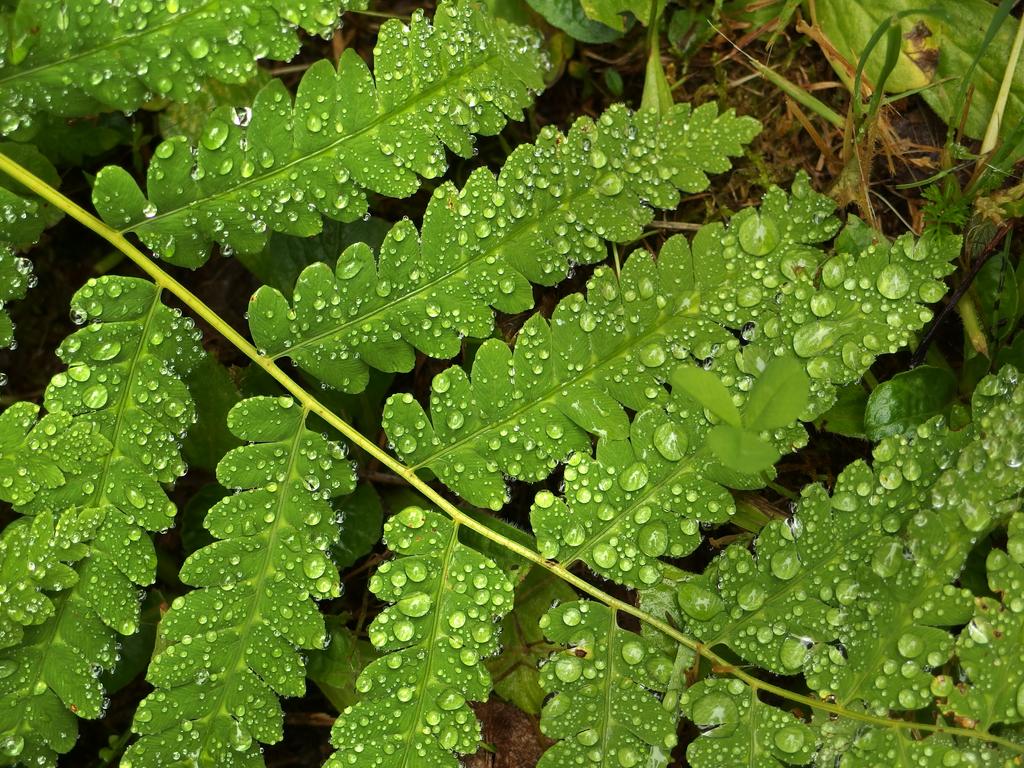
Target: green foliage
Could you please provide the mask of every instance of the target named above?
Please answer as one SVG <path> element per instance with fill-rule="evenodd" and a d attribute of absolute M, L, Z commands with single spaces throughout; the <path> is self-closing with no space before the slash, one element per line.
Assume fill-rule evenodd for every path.
<path fill-rule="evenodd" d="M 229 83 L 243 82 L 254 75 L 256 58 L 290 59 L 299 48 L 295 28 L 326 35 L 337 25 L 340 10 L 365 6 L 365 0 L 330 2 L 326 0 L 293 3 L 282 0 L 260 0 L 252 5 L 225 0 L 130 0 L 115 4 L 76 0 L 20 0 L 14 9 L 3 14 L 0 26 L 0 134 L 9 134 L 32 123 L 41 112 L 70 118 L 103 110 L 133 111 L 155 97 L 183 101 L 194 97 L 206 77 Z"/>
<path fill-rule="evenodd" d="M 613 107 L 595 121 L 583 118 L 565 136 L 552 128 L 543 130 L 537 144 L 520 146 L 510 155 L 497 177 L 484 167 L 473 173 L 461 190 L 448 182 L 436 189 L 425 213 L 421 234 L 409 220 L 398 223 L 386 237 L 377 260 L 366 245 L 354 245 L 343 252 L 334 270 L 323 264 L 311 265 L 297 280 L 291 304 L 277 290 L 262 288 L 250 304 L 250 326 L 257 345 L 276 358 L 287 356 L 328 385 L 350 392 L 365 388 L 368 366 L 387 371 L 410 371 L 418 350 L 438 359 L 456 356 L 463 337 L 486 338 L 493 328 L 491 306 L 503 312 L 520 312 L 533 307 L 532 284 L 551 285 L 566 277 L 575 265 L 598 262 L 607 256 L 605 241 L 628 242 L 637 239 L 654 215 L 650 207 L 669 208 L 679 204 L 679 191 L 694 193 L 708 187 L 707 172 L 722 172 L 759 129 L 755 121 L 720 112 L 713 103 L 695 110 L 681 104 L 665 117 Z"/>
<path fill-rule="evenodd" d="M 67 338 L 58 351 L 68 368 L 52 377 L 43 400 L 49 414 L 33 428 L 31 410 L 23 405 L 13 406 L 24 446 L 15 448 L 10 463 L 4 462 L 0 486 L 10 489 L 10 502 L 24 517 L 2 531 L 3 571 L 16 579 L 0 592 L 1 613 L 26 626 L 26 631 L 7 634 L 9 647 L 0 652 L 0 738 L 0 762 L 20 761 L 47 766 L 75 743 L 75 715 L 92 719 L 102 715 L 106 700 L 95 670 L 112 669 L 117 659 L 117 637 L 138 631 L 138 587 L 152 582 L 157 559 L 147 532 L 170 527 L 176 512 L 162 487 L 185 472 L 178 445 L 194 417 L 193 403 L 181 379 L 201 355 L 192 321 L 162 305 L 156 286 L 135 278 L 105 277 L 89 281 L 72 300 L 72 317 L 87 325 Z M 32 559 L 35 549 L 52 534 L 55 547 L 39 562 Z M 22 467 L 29 467 L 34 481 L 27 484 L 17 478 Z"/>
<path fill-rule="evenodd" d="M 541 669 L 541 680 L 546 692 L 555 694 L 544 704 L 541 722 L 543 733 L 559 741 L 541 758 L 538 768 L 559 768 L 570 765 L 594 764 L 611 766 L 664 765 L 677 741 L 675 716 L 653 693 L 665 690 L 671 676 L 673 664 L 653 643 L 618 626 L 616 612 L 601 604 L 579 601 L 560 605 L 547 613 L 540 624 L 549 639 L 565 648 L 552 656 Z"/>
<path fill-rule="evenodd" d="M 306 428 L 307 412 L 288 398 L 257 397 L 244 400 L 232 409 L 227 419 L 232 432 L 247 444 L 229 451 L 217 466 L 217 479 L 224 487 L 241 490 L 211 507 L 204 524 L 216 540 L 191 555 L 181 569 L 181 581 L 198 588 L 175 600 L 160 623 L 160 651 L 151 664 L 147 677 L 156 689 L 140 705 L 132 728 L 143 737 L 131 746 L 123 764 L 141 768 L 176 765 L 263 766 L 259 742 L 274 743 L 282 738 L 283 718 L 277 695 L 301 695 L 305 689 L 305 666 L 299 650 L 323 648 L 327 634 L 314 600 L 339 596 L 338 573 L 327 552 L 339 535 L 329 499 L 352 491 L 356 478 L 341 446 Z"/>
<path fill-rule="evenodd" d="M 320 232 L 323 217 L 349 222 L 366 214 L 368 191 L 395 197 L 407 197 L 419 187 L 419 177 L 436 177 L 446 169 L 445 147 L 469 157 L 474 133 L 495 134 L 504 127 L 507 117 L 519 118 L 533 91 L 542 88 L 543 60 L 533 33 L 491 18 L 469 3 L 452 0 L 442 4 L 432 24 L 417 10 L 408 26 L 395 19 L 382 25 L 375 50 L 374 73 L 352 48 L 343 53 L 336 69 L 326 59 L 315 64 L 304 75 L 294 100 L 279 79 L 261 89 L 250 109 L 219 108 L 209 117 L 197 148 L 180 136 L 158 145 L 147 175 L 148 199 L 125 169 L 112 165 L 98 174 L 92 200 L 105 220 L 122 231 L 134 233 L 160 256 L 174 264 L 195 267 L 205 262 L 213 242 L 233 251 L 252 253 L 262 249 L 272 231 L 307 237 Z"/>
<path fill-rule="evenodd" d="M 777 674 L 803 673 L 811 690 L 842 705 L 886 715 L 891 710 L 951 711 L 987 730 L 997 723 L 1021 723 L 1020 692 L 1021 567 L 1004 552 L 994 549 L 988 557 L 990 587 L 1004 602 L 953 585 L 976 542 L 1016 511 L 1024 481 L 1018 457 L 1024 452 L 1024 390 L 1014 370 L 1007 369 L 981 383 L 974 399 L 974 422 L 962 432 L 951 432 L 939 418 L 917 428 L 911 437 L 889 437 L 876 447 L 872 467 L 860 461 L 842 471 L 831 494 L 819 485 L 806 489 L 791 521 L 771 521 L 756 538 L 753 555 L 745 546 L 731 545 L 699 575 L 688 575 L 678 588 L 679 621 L 708 647 L 725 646 L 745 660 Z M 852 752 L 906 751 L 905 765 L 926 765 L 914 746 L 893 747 L 893 742 L 911 738 L 881 731 L 853 739 Z M 958 683 L 946 671 L 954 658 L 964 674 Z M 966 624 L 958 640 L 948 629 Z M 875 764 L 858 757 L 852 764 Z"/>
<path fill-rule="evenodd" d="M 897 350 L 931 315 L 921 304 L 937 300 L 944 290 L 940 282 L 959 246 L 956 238 L 929 237 L 916 242 L 908 235 L 891 242 L 872 243 L 857 220 L 836 239 L 835 256 L 814 248 L 838 230 L 829 201 L 809 190 L 805 176 L 796 181 L 792 197 L 775 188 L 767 194 L 761 208 L 742 211 L 727 224 L 706 224 L 689 244 L 681 237 L 670 238 L 657 260 L 640 251 L 624 263 L 620 278 L 607 266 L 596 269 L 585 297 L 573 294 L 560 302 L 549 322 L 537 314 L 526 321 L 511 352 L 503 342 L 489 339 L 477 352 L 470 375 L 457 366 L 440 373 L 433 382 L 428 415 L 410 394 L 391 396 L 384 410 L 384 426 L 399 455 L 416 470 L 428 468 L 469 502 L 498 510 L 506 500 L 505 476 L 530 481 L 541 480 L 574 451 L 589 451 L 590 434 L 617 441 L 628 437 L 630 426 L 624 407 L 637 411 L 671 404 L 663 383 L 694 363 L 712 369 L 738 402 L 745 400 L 753 380 L 774 358 L 797 356 L 811 380 L 811 397 L 801 418 L 814 418 L 832 403 L 835 385 L 858 379 L 880 353 Z M 749 445 L 721 441 L 718 452 L 741 456 Z M 777 431 L 781 446 L 796 447 L 803 437 Z M 708 417 L 693 411 L 694 424 L 709 425 Z"/>
<path fill-rule="evenodd" d="M 474 753 L 480 738 L 480 727 L 467 702 L 486 700 L 492 683 L 481 661 L 497 652 L 499 637 L 494 623 L 512 608 L 513 586 L 495 563 L 459 541 L 459 527 L 435 511 L 410 506 L 385 523 L 385 542 L 400 557 L 381 566 L 370 582 L 370 591 L 391 604 L 375 618 L 369 629 L 369 639 L 383 656 L 367 666 L 356 681 L 362 699 L 344 711 L 332 731 L 332 741 L 339 751 L 326 763 L 331 768 L 385 765 L 399 767 L 460 765 L 452 754 Z"/>
<path fill-rule="evenodd" d="M 956 399 L 958 382 L 951 371 L 930 366 L 922 366 L 902 373 L 876 387 L 871 393 L 864 410 L 864 427 L 868 438 L 876 440 L 909 431 L 936 415 L 948 416 L 951 408 Z"/>
<path fill-rule="evenodd" d="M 491 17 L 472 0 L 441 0 L 434 19 L 365 21 L 295 67 L 295 93 L 252 62 L 295 53 L 295 30 L 330 32 L 339 7 L 316 0 L 201 0 L 89 5 L 82 0 L 0 0 L 0 129 L 13 131 L 2 146 L 0 300 L 20 298 L 31 280 L 24 253 L 63 212 L 73 214 L 155 280 L 110 276 L 89 280 L 72 301 L 76 330 L 57 350 L 64 363 L 40 399 L 7 404 L 0 420 L 0 766 L 50 767 L 85 760 L 96 735 L 112 736 L 98 760 L 122 768 L 260 768 L 265 747 L 284 738 L 283 698 L 304 695 L 308 677 L 338 710 L 330 768 L 453 768 L 480 748 L 479 706 L 493 691 L 536 717 L 553 742 L 539 767 L 666 768 L 681 756 L 695 768 L 1017 766 L 1024 732 L 1024 386 L 1011 366 L 979 382 L 970 409 L 952 402 L 984 374 L 980 358 L 959 383 L 926 367 L 894 375 L 867 397 L 861 379 L 878 358 L 914 344 L 960 252 L 960 239 L 938 228 L 889 240 L 853 216 L 844 225 L 804 174 L 751 206 L 662 242 L 655 214 L 704 193 L 758 133 L 759 123 L 715 106 L 672 105 L 656 42 L 662 3 L 584 0 L 530 4 L 616 34 L 649 22 L 648 61 L 666 88 L 636 112 L 617 104 L 562 131 L 551 125 L 490 168 L 473 168 L 474 134 L 495 135 L 523 114 L 548 73 L 537 33 Z M 252 345 L 198 297 L 223 279 L 173 278 L 123 237 L 129 235 L 177 266 L 200 267 L 212 251 L 237 254 L 261 286 L 246 308 Z M 1012 358 L 1020 305 L 1010 248 L 976 276 L 978 315 Z M 108 226 L 54 190 L 60 167 L 110 150 L 109 130 L 130 143 L 120 155 L 148 171 L 145 194 L 124 167 L 70 169 L 69 193 L 82 196 L 81 171 Z M 870 461 L 819 462 L 827 449 L 858 456 L 857 443 L 824 436 L 797 459 L 774 466 L 810 440 L 807 423 L 878 439 Z M 207 355 L 192 321 L 162 303 L 164 290 L 236 349 Z M 448 149 L 467 160 L 421 198 L 367 215 L 376 197 L 408 197 L 446 170 Z M 771 497 L 805 473 L 815 478 L 784 512 Z M 594 98 L 589 52 L 571 64 L 585 101 Z M 65 254 L 71 221 L 44 238 L 47 262 Z M 379 23 L 373 72 L 357 52 Z M 102 720 L 74 754 L 78 717 Z M 122 715 L 141 685 L 149 686 L 128 730 Z M 141 107 L 160 115 L 65 118 Z M 513 19 L 536 21 L 522 4 L 497 2 Z M 488 160 L 524 127 L 485 142 Z M 98 271 L 128 268 L 105 256 Z"/>

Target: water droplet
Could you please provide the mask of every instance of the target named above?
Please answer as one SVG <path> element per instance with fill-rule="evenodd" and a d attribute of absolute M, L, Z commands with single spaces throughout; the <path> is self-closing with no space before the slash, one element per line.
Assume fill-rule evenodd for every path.
<path fill-rule="evenodd" d="M 682 427 L 672 422 L 666 422 L 659 426 L 653 434 L 652 441 L 658 452 L 668 461 L 679 461 L 685 454 L 688 442 L 688 438 Z"/>
<path fill-rule="evenodd" d="M 771 217 L 762 215 L 756 211 L 745 219 L 739 227 L 738 237 L 740 246 L 748 253 L 755 256 L 764 256 L 770 253 L 780 242 L 780 237 L 777 225 Z"/>
<path fill-rule="evenodd" d="M 554 673 L 557 678 L 565 683 L 571 683 L 577 680 L 582 675 L 583 667 L 582 661 L 574 655 L 561 655 L 555 663 Z"/>
<path fill-rule="evenodd" d="M 638 491 L 646 485 L 648 481 L 648 471 L 646 465 L 642 462 L 635 462 L 622 471 L 619 476 L 618 481 L 623 490 L 630 492 Z"/>
<path fill-rule="evenodd" d="M 880 293 L 886 298 L 893 300 L 902 299 L 910 290 L 910 277 L 906 269 L 897 264 L 889 264 L 881 270 L 877 277 L 876 286 Z"/>
<path fill-rule="evenodd" d="M 85 390 L 82 396 L 83 403 L 88 407 L 95 410 L 103 407 L 108 403 L 109 395 L 107 388 L 102 384 L 95 384 Z"/>
<path fill-rule="evenodd" d="M 803 730 L 796 725 L 783 727 L 775 733 L 773 740 L 778 749 L 787 754 L 794 754 L 798 752 L 803 748 L 805 741 L 805 736 Z"/>
<path fill-rule="evenodd" d="M 430 596 L 424 593 L 414 593 L 402 599 L 397 603 L 397 607 L 400 612 L 405 615 L 414 618 L 423 616 L 430 611 L 432 603 Z"/>
<path fill-rule="evenodd" d="M 685 613 L 697 621 L 708 621 L 724 609 L 723 601 L 717 594 L 692 582 L 686 582 L 680 586 L 677 592 L 677 599 L 680 606 Z"/>
<path fill-rule="evenodd" d="M 646 554 L 651 557 L 658 557 L 662 555 L 667 551 L 669 542 L 667 526 L 660 522 L 654 522 L 646 525 L 641 528 L 637 536 L 637 543 L 640 549 Z"/>

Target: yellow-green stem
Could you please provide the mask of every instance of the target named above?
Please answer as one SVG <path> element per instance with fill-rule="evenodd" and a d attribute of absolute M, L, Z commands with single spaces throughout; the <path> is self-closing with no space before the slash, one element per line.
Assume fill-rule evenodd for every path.
<path fill-rule="evenodd" d="M 161 287 L 174 295 L 253 362 L 267 372 L 307 410 L 315 413 L 346 438 L 401 477 L 456 522 L 545 569 L 582 592 L 616 610 L 632 616 L 658 630 L 707 659 L 716 671 L 738 678 L 751 687 L 809 707 L 882 727 L 940 733 L 995 743 L 1024 755 L 1024 747 L 995 735 L 959 728 L 889 719 L 846 709 L 836 704 L 793 692 L 758 679 L 663 620 L 609 594 L 535 551 L 504 536 L 459 509 L 407 467 L 322 404 L 272 360 L 261 354 L 257 348 L 190 291 L 115 230 L 5 155 L 0 152 L 0 169 L 39 196 L 105 239 L 129 258 Z"/>

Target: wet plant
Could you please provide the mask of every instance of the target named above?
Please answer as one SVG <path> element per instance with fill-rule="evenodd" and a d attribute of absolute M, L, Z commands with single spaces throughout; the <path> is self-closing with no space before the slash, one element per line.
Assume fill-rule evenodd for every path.
<path fill-rule="evenodd" d="M 54 166 L 30 143 L 47 121 L 195 97 L 201 82 L 245 80 L 259 57 L 293 55 L 296 30 L 332 32 L 336 7 L 283 2 L 102 5 L 23 1 L 9 17 L 0 69 L 1 215 L 0 298 L 32 301 L 31 246 L 64 215 L 106 240 L 143 274 L 91 276 L 71 300 L 76 329 L 56 350 L 62 364 L 37 402 L 16 400 L 0 412 L 0 497 L 14 512 L 0 535 L 0 765 L 57 766 L 75 746 L 80 721 L 107 718 L 113 681 L 142 631 L 142 598 L 157 581 L 160 533 L 179 529 L 192 540 L 150 646 L 130 728 L 102 758 L 123 768 L 264 766 L 264 747 L 284 739 L 283 697 L 299 697 L 336 643 L 372 645 L 332 728 L 330 767 L 454 766 L 482 745 L 475 708 L 496 688 L 489 670 L 521 663 L 508 628 L 517 621 L 548 645 L 515 685 L 499 680 L 499 693 L 537 715 L 551 745 L 542 768 L 668 766 L 674 755 L 695 766 L 1016 766 L 1024 757 L 1024 469 L 1024 385 L 1011 365 L 981 380 L 963 414 L 920 419 L 824 483 L 808 484 L 785 515 L 752 514 L 745 498 L 774 483 L 778 461 L 805 448 L 812 425 L 881 357 L 915 345 L 956 266 L 962 238 L 938 227 L 889 239 L 852 215 L 844 223 L 804 173 L 747 207 L 648 249 L 638 246 L 653 218 L 726 171 L 759 131 L 758 121 L 713 104 L 610 108 L 513 148 L 499 166 L 433 185 L 419 221 L 397 220 L 375 244 L 356 242 L 251 295 L 247 338 L 195 294 L 172 267 L 202 268 L 215 250 L 244 259 L 275 252 L 275 238 L 310 241 L 332 222 L 355 226 L 371 208 L 445 174 L 450 153 L 472 159 L 475 135 L 492 136 L 522 116 L 544 84 L 546 61 L 537 34 L 458 0 L 381 25 L 371 67 L 353 50 L 306 68 L 293 93 L 282 79 L 263 85 L 250 103 L 214 109 L 196 138 L 170 137 L 154 146 L 142 184 L 126 166 L 103 167 L 90 188 L 96 216 L 60 192 Z M 200 431 L 217 360 L 203 348 L 204 330 L 249 360 L 253 377 L 222 411 L 227 433 L 216 461 L 217 498 L 203 506 L 201 540 L 172 488 L 188 472 L 182 443 Z M 368 580 L 368 611 L 356 622 L 324 619 L 349 567 L 374 549 L 387 552 Z M 362 432 L 338 403 L 431 362 L 427 394 L 387 382 Z M 420 494 L 393 505 L 376 540 L 371 463 Z M 588 266 L 585 288 L 546 306 L 537 296 Z M 518 492 L 528 494 L 529 532 L 507 525 Z M 510 340 L 496 326 L 497 315 L 523 315 Z M 140 51 L 169 51 L 149 64 Z"/>

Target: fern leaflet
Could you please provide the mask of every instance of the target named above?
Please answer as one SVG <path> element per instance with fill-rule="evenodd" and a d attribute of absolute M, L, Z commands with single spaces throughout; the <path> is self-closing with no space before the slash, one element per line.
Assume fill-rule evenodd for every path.
<path fill-rule="evenodd" d="M 399 455 L 416 470 L 428 468 L 469 502 L 499 510 L 506 498 L 505 477 L 539 481 L 573 451 L 589 452 L 591 434 L 614 440 L 628 438 L 629 423 L 623 407 L 638 410 L 670 402 L 663 383 L 695 362 L 712 367 L 736 398 L 745 398 L 754 375 L 775 357 L 797 355 L 812 379 L 812 400 L 804 416 L 811 419 L 831 403 L 834 385 L 857 378 L 881 352 L 894 351 L 931 315 L 919 302 L 938 298 L 957 245 L 954 238 L 915 242 L 907 236 L 890 244 L 863 242 L 863 229 L 853 226 L 837 240 L 838 254 L 831 256 L 810 246 L 829 238 L 837 228 L 828 200 L 810 191 L 805 176 L 796 181 L 792 198 L 776 188 L 768 193 L 761 210 L 744 210 L 727 225 L 704 226 L 690 247 L 682 237 L 671 238 L 657 260 L 642 252 L 629 257 L 618 279 L 610 268 L 598 268 L 588 286 L 588 295 L 564 298 L 548 321 L 535 314 L 521 329 L 513 352 L 500 340 L 487 340 L 477 352 L 470 377 L 458 366 L 438 374 L 433 383 L 428 416 L 410 394 L 392 396 L 385 407 L 384 426 Z M 899 289 L 881 291 L 872 277 L 882 272 L 898 275 Z"/>
<path fill-rule="evenodd" d="M 46 618 L 37 624 L 31 616 L 22 641 L 0 653 L 0 665 L 9 673 L 0 680 L 0 742 L 5 760 L 50 766 L 75 743 L 75 713 L 80 717 L 99 718 L 105 706 L 104 693 L 95 671 L 112 668 L 117 658 L 117 634 L 133 634 L 138 628 L 138 586 L 151 583 L 157 560 L 147 532 L 165 529 L 172 523 L 176 511 L 159 483 L 172 481 L 184 472 L 178 444 L 194 417 L 192 401 L 180 378 L 202 354 L 192 322 L 160 303 L 160 291 L 149 282 L 133 278 L 105 277 L 89 281 L 72 299 L 72 314 L 78 321 L 91 323 L 66 339 L 58 351 L 69 368 L 53 377 L 43 398 L 50 415 L 40 423 L 41 439 L 27 441 L 35 462 L 51 461 L 59 467 L 68 465 L 61 442 L 52 438 L 59 428 L 89 436 L 73 472 L 65 472 L 62 483 L 37 487 L 33 494 L 15 500 L 16 510 L 28 515 L 52 515 L 73 529 L 57 539 L 69 537 L 76 576 L 62 572 L 58 583 L 37 582 L 34 588 L 67 587 L 48 597 L 52 607 L 39 608 Z M 26 523 L 16 523 L 4 530 L 4 539 L 22 535 Z M 9 601 L 26 599 L 20 594 L 5 583 Z M 12 538 L 4 547 L 13 556 Z"/>
<path fill-rule="evenodd" d="M 558 768 L 571 765 L 626 766 L 665 766 L 677 741 L 675 715 L 652 693 L 664 691 L 672 675 L 673 661 L 647 639 L 619 627 L 615 610 L 586 600 L 560 605 L 547 613 L 540 623 L 547 637 L 566 648 L 551 657 L 541 669 L 542 686 L 553 696 L 543 705 L 541 727 L 545 734 L 560 741 L 543 755 L 537 768 Z"/>
<path fill-rule="evenodd" d="M 156 254 L 175 264 L 195 267 L 205 262 L 213 242 L 246 254 L 263 249 L 271 231 L 306 237 L 320 232 L 323 217 L 349 222 L 365 214 L 367 190 L 400 198 L 417 190 L 420 177 L 435 177 L 445 169 L 445 146 L 464 156 L 472 152 L 472 133 L 494 134 L 501 130 L 509 116 L 517 119 L 541 85 L 542 61 L 538 40 L 528 31 L 491 18 L 471 3 L 452 0 L 441 4 L 432 26 L 418 9 L 408 27 L 395 19 L 381 26 L 375 51 L 374 74 L 351 48 L 342 55 L 337 71 L 324 59 L 305 73 L 294 102 L 282 82 L 276 79 L 260 91 L 250 112 L 223 108 L 211 114 L 197 149 L 180 136 L 159 144 L 148 172 L 148 200 L 128 173 L 115 165 L 100 171 L 93 192 L 94 204 L 108 224 L 138 235 Z"/>
<path fill-rule="evenodd" d="M 792 714 L 761 702 L 756 691 L 737 679 L 705 679 L 688 688 L 682 695 L 681 706 L 684 715 L 705 733 L 689 746 L 686 755 L 691 768 L 732 768 L 743 764 L 760 768 L 782 768 L 786 766 L 807 765 L 814 755 L 817 739 L 812 729 Z"/>
<path fill-rule="evenodd" d="M 260 58 L 288 60 L 299 50 L 294 27 L 325 35 L 336 26 L 340 9 L 365 7 L 365 0 L 330 2 L 323 0 L 260 0 L 252 5 L 227 0 L 127 0 L 119 4 L 95 3 L 85 0 L 20 0 L 12 12 L 4 14 L 0 26 L 0 134 L 8 134 L 31 124 L 37 114 L 50 113 L 70 118 L 105 110 L 133 111 L 155 97 L 184 101 L 195 95 L 206 77 L 229 83 L 243 82 L 255 75 L 255 61 Z"/>
<path fill-rule="evenodd" d="M 574 264 L 599 262 L 607 256 L 604 240 L 625 242 L 637 239 L 652 216 L 651 207 L 670 208 L 678 204 L 680 191 L 697 192 L 707 187 L 705 172 L 723 171 L 759 129 L 755 120 L 719 113 L 714 103 L 695 109 L 679 104 L 665 117 L 613 107 L 595 121 L 580 118 L 565 136 L 547 127 L 534 145 L 522 145 L 509 156 L 497 178 L 487 169 L 477 169 L 461 190 L 448 182 L 436 190 L 427 207 L 421 236 L 409 220 L 396 225 L 385 240 L 377 263 L 366 245 L 352 246 L 341 255 L 334 270 L 320 263 L 305 269 L 296 284 L 291 304 L 275 289 L 263 287 L 250 302 L 250 323 L 255 343 L 276 359 L 285 355 L 329 385 L 350 392 L 365 388 L 368 366 L 392 372 L 411 370 L 417 349 L 437 359 L 456 356 L 464 336 L 486 337 L 492 329 L 490 306 L 509 313 L 533 308 L 532 282 L 550 286 L 566 276 Z"/>
<path fill-rule="evenodd" d="M 0 650 L 22 642 L 25 627 L 40 624 L 53 616 L 53 605 L 42 591 L 55 592 L 71 587 L 78 575 L 65 564 L 80 559 L 84 553 L 77 541 L 91 535 L 96 516 L 71 510 L 57 518 L 49 512 L 23 517 L 9 524 L 0 536 Z M 0 414 L 0 498 L 16 506 L 26 505 L 40 492 L 53 491 L 80 472 L 84 459 L 110 446 L 95 431 L 94 425 L 75 419 L 64 411 L 38 419 L 39 406 L 23 401 L 13 404 Z"/>
<path fill-rule="evenodd" d="M 455 768 L 460 764 L 452 754 L 474 753 L 480 738 L 480 726 L 466 701 L 487 699 L 492 682 L 481 660 L 498 652 L 498 620 L 512 608 L 513 585 L 495 563 L 459 541 L 459 527 L 437 512 L 410 506 L 385 524 L 385 541 L 400 557 L 381 566 L 371 581 L 370 590 L 392 604 L 375 618 L 369 629 L 370 640 L 384 655 L 367 666 L 356 681 L 362 700 L 344 711 L 333 729 L 332 740 L 338 750 L 327 763 L 328 768 L 417 768 L 424 765 Z"/>
<path fill-rule="evenodd" d="M 216 467 L 219 483 L 242 491 L 223 499 L 208 512 L 205 525 L 218 540 L 191 555 L 180 572 L 183 581 L 199 588 L 175 600 L 160 624 L 162 649 L 151 664 L 147 678 L 157 688 L 140 705 L 132 728 L 143 737 L 129 749 L 121 766 L 140 768 L 175 765 L 240 767 L 263 766 L 259 742 L 274 743 L 282 738 L 283 718 L 277 695 L 302 695 L 305 684 L 305 664 L 299 650 L 323 648 L 327 634 L 315 601 L 340 595 L 338 573 L 326 550 L 338 540 L 338 529 L 329 500 L 354 489 L 355 477 L 343 447 L 306 428 L 307 412 L 288 398 L 259 397 L 245 400 L 234 407 L 227 418 L 233 434 L 250 444 L 231 450 Z"/>

